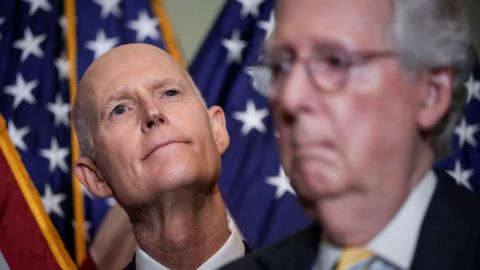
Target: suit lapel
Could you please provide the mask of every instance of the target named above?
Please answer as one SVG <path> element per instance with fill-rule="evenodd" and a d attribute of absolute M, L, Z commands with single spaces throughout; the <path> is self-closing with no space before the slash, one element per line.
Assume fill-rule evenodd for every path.
<path fill-rule="evenodd" d="M 285 240 L 279 243 L 272 248 L 270 248 L 268 252 L 260 252 L 258 258 L 258 262 L 262 269 L 278 269 L 293 270 L 310 269 L 318 253 L 319 239 L 319 228 L 313 225 L 292 237 Z"/>
<path fill-rule="evenodd" d="M 438 179 L 436 188 L 423 222 L 416 250 L 411 269 L 471 269 L 468 265 L 468 260 L 464 260 L 467 252 L 474 252 L 475 248 L 475 241 L 478 241 L 478 228 L 471 228 L 471 224 L 465 221 L 463 217 L 473 215 L 468 211 L 473 210 L 469 206 L 471 202 L 465 202 L 465 198 L 470 198 L 472 194 L 457 185 L 451 177 L 442 172 L 436 172 Z"/>
<path fill-rule="evenodd" d="M 245 255 L 251 253 L 252 251 L 248 244 L 243 240 L 242 240 L 245 250 Z"/>

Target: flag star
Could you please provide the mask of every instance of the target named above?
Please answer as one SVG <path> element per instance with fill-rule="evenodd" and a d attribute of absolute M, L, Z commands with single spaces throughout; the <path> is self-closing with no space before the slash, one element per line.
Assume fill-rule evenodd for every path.
<path fill-rule="evenodd" d="M 157 41 L 160 37 L 159 32 L 157 29 L 158 22 L 156 18 L 154 18 L 150 17 L 146 11 L 141 11 L 139 14 L 138 20 L 129 21 L 127 26 L 137 32 L 136 40 L 139 42 L 143 42 L 148 36 L 152 39 L 157 39 Z"/>
<path fill-rule="evenodd" d="M 63 79 L 68 80 L 69 76 L 69 63 L 67 59 L 66 58 L 65 53 L 61 53 L 63 54 L 58 58 L 55 61 L 55 67 L 56 67 L 59 78 L 61 80 Z"/>
<path fill-rule="evenodd" d="M 106 204 L 110 206 L 111 207 L 115 206 L 117 203 L 117 202 L 113 197 L 109 197 L 107 198 L 106 199 Z"/>
<path fill-rule="evenodd" d="M 12 121 L 9 121 L 8 126 L 8 132 L 11 139 L 15 146 L 23 151 L 27 151 L 28 147 L 25 143 L 23 138 L 30 132 L 30 127 L 26 126 L 22 128 L 17 128 Z"/>
<path fill-rule="evenodd" d="M 107 39 L 107 38 L 104 31 L 100 29 L 97 33 L 96 38 L 95 40 L 87 41 L 86 43 L 86 47 L 94 52 L 94 58 L 96 58 L 100 56 L 114 47 L 119 43 L 119 39 L 115 37 L 116 38 Z"/>
<path fill-rule="evenodd" d="M 458 135 L 459 137 L 459 141 L 460 147 L 463 147 L 465 141 L 475 147 L 477 146 L 477 142 L 474 136 L 475 133 L 479 130 L 479 126 L 478 124 L 472 125 L 467 125 L 465 118 L 462 118 L 460 125 L 455 128 L 454 133 Z"/>
<path fill-rule="evenodd" d="M 473 170 L 471 169 L 467 170 L 463 170 L 463 169 L 459 160 L 456 160 L 454 170 L 448 170 L 447 173 L 456 180 L 457 184 L 462 185 L 463 185 L 472 191 L 472 187 L 469 181 L 469 179 L 473 174 Z"/>
<path fill-rule="evenodd" d="M 63 15 L 59 17 L 58 22 L 62 30 L 63 31 L 61 32 L 65 34 L 67 29 L 67 23 L 68 23 L 66 18 L 65 15 Z"/>
<path fill-rule="evenodd" d="M 119 3 L 123 0 L 94 0 L 93 2 L 101 6 L 101 18 L 104 19 L 108 17 L 110 13 L 117 17 L 121 16 L 121 10 L 119 7 Z"/>
<path fill-rule="evenodd" d="M 61 217 L 64 217 L 64 213 L 60 205 L 62 201 L 66 200 L 66 195 L 61 193 L 56 194 L 52 192 L 51 186 L 47 183 L 46 182 L 44 193 L 42 197 L 42 202 L 45 209 L 48 214 L 54 213 Z"/>
<path fill-rule="evenodd" d="M 22 40 L 18 40 L 14 42 L 13 47 L 18 48 L 16 49 L 22 50 L 21 59 L 22 62 L 26 60 L 29 55 L 32 54 L 40 58 L 42 58 L 44 54 L 40 47 L 40 45 L 46 38 L 46 34 L 42 34 L 37 36 L 34 36 L 30 29 L 31 28 L 26 27 L 24 37 Z"/>
<path fill-rule="evenodd" d="M 84 185 L 81 185 L 81 188 L 84 195 L 85 195 L 91 200 L 95 199 L 96 197 L 91 193 L 89 191 Z"/>
<path fill-rule="evenodd" d="M 282 167 L 280 165 L 279 174 L 276 176 L 272 177 L 268 177 L 266 181 L 267 183 L 268 184 L 273 186 L 276 188 L 275 197 L 277 200 L 283 197 L 284 194 L 288 192 L 294 195 L 296 195 L 296 194 L 292 187 L 291 187 L 289 178 L 286 175 Z"/>
<path fill-rule="evenodd" d="M 257 92 L 265 97 L 269 96 L 268 95 L 269 84 L 271 76 L 270 70 L 267 67 L 263 66 L 252 66 L 246 68 L 245 72 L 251 77 L 252 81 L 252 85 L 253 87 Z"/>
<path fill-rule="evenodd" d="M 4 17 L 0 17 L 0 26 L 4 23 L 5 19 Z M 0 30 L 0 42 L 3 38 Z"/>
<path fill-rule="evenodd" d="M 237 30 L 232 33 L 232 35 L 231 39 L 222 39 L 222 44 L 228 51 L 227 60 L 228 64 L 232 62 L 232 60 L 238 63 L 242 62 L 242 55 L 243 49 L 247 46 L 246 42 L 240 39 L 240 34 L 238 30 Z"/>
<path fill-rule="evenodd" d="M 268 38 L 271 34 L 274 28 L 274 13 L 272 10 L 270 17 L 268 21 L 259 21 L 257 25 L 260 28 L 266 31 L 266 33 L 265 37 Z"/>
<path fill-rule="evenodd" d="M 13 105 L 13 109 L 16 109 L 22 101 L 25 101 L 32 105 L 36 103 L 36 98 L 32 95 L 32 91 L 38 84 L 38 80 L 34 80 L 27 82 L 24 81 L 22 74 L 18 72 L 15 85 L 8 85 L 5 89 L 5 93 L 13 96 L 14 98 Z"/>
<path fill-rule="evenodd" d="M 83 222 L 85 235 L 87 243 L 88 242 L 92 241 L 91 240 L 89 232 L 91 228 L 91 222 L 84 220 Z M 72 220 L 72 224 L 71 222 L 73 228 L 76 229 L 77 225 L 75 220 Z"/>
<path fill-rule="evenodd" d="M 242 135 L 246 135 L 254 128 L 258 130 L 259 132 L 263 133 L 267 130 L 263 123 L 263 119 L 269 114 L 267 108 L 257 110 L 255 104 L 252 100 L 248 100 L 246 107 L 246 111 L 242 112 L 234 112 L 233 117 L 240 121 L 244 123 L 241 130 Z"/>
<path fill-rule="evenodd" d="M 48 103 L 47 106 L 48 111 L 50 111 L 53 115 L 54 113 L 54 118 L 55 126 L 62 124 L 66 125 L 65 126 L 65 127 L 69 127 L 70 123 L 69 118 L 70 107 L 69 103 L 64 103 L 60 94 L 59 93 L 56 97 L 55 103 Z"/>
<path fill-rule="evenodd" d="M 56 138 L 52 138 L 50 149 L 41 149 L 40 151 L 40 155 L 49 160 L 49 172 L 53 172 L 54 171 L 56 167 L 59 167 L 64 173 L 68 172 L 68 167 L 65 158 L 70 154 L 70 150 L 67 148 L 60 148 L 59 146 Z"/>
<path fill-rule="evenodd" d="M 474 97 L 478 100 L 480 101 L 480 82 L 476 80 L 475 79 L 473 75 L 474 74 L 471 74 L 468 81 L 465 84 L 466 89 L 467 87 L 468 92 L 467 103 Z"/>
<path fill-rule="evenodd" d="M 42 9 L 47 12 L 49 12 L 52 8 L 48 0 L 23 0 L 24 2 L 28 2 L 30 5 L 29 16 L 33 15 L 38 9 Z"/>
<path fill-rule="evenodd" d="M 241 15 L 241 17 L 244 18 L 250 14 L 255 17 L 258 17 L 258 12 L 259 14 L 258 8 L 259 10 L 259 5 L 263 3 L 266 0 L 238 0 L 236 1 L 242 4 Z"/>

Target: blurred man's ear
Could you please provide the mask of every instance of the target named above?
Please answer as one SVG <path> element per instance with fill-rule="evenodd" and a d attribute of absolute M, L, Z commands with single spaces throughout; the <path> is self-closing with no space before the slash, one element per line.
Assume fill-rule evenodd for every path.
<path fill-rule="evenodd" d="M 448 111 L 452 99 L 453 89 L 453 71 L 449 68 L 442 68 L 429 71 L 427 81 L 426 87 L 423 89 L 421 107 L 418 116 L 418 125 L 422 131 L 428 131 L 434 128 Z"/>
<path fill-rule="evenodd" d="M 218 106 L 212 106 L 209 110 L 209 114 L 213 133 L 216 145 L 219 152 L 223 154 L 228 147 L 230 140 L 226 126 L 226 121 L 223 109 Z"/>
<path fill-rule="evenodd" d="M 108 184 L 99 173 L 94 162 L 89 158 L 85 157 L 81 157 L 74 162 L 74 170 L 75 174 L 80 181 L 88 190 L 91 193 L 98 197 L 108 197 L 113 195 L 112 191 Z"/>

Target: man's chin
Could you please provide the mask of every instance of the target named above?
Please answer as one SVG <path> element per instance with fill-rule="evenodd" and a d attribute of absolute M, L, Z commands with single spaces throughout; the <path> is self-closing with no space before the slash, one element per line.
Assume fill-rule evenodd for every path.
<path fill-rule="evenodd" d="M 338 195 L 342 190 L 344 186 L 340 178 L 329 175 L 317 171 L 309 174 L 304 172 L 300 174 L 292 180 L 292 184 L 298 196 L 306 199 L 310 201 L 315 201 L 334 196 L 338 196 Z"/>
<path fill-rule="evenodd" d="M 174 162 L 174 164 L 163 164 L 163 168 L 158 168 L 150 177 L 155 184 L 150 185 L 156 188 L 158 192 L 166 192 L 178 190 L 201 189 L 205 192 L 214 187 L 216 183 L 215 173 L 212 171 L 205 171 L 191 163 L 185 162 Z"/>

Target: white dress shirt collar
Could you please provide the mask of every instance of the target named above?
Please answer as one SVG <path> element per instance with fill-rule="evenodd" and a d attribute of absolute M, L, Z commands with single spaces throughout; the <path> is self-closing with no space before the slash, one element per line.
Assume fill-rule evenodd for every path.
<path fill-rule="evenodd" d="M 430 170 L 411 192 L 407 199 L 399 210 L 395 215 L 379 233 L 366 245 L 369 250 L 373 252 L 376 256 L 381 258 L 392 264 L 400 269 L 409 269 L 412 262 L 418 239 L 422 223 L 437 184 L 437 178 L 433 171 Z M 313 266 L 312 269 L 331 270 L 340 256 L 341 248 L 328 243 L 323 236 L 320 242 L 319 253 Z"/>
<path fill-rule="evenodd" d="M 392 263 L 401 269 L 409 269 L 414 255 L 422 223 L 435 189 L 437 182 L 436 175 L 430 170 L 421 181 L 416 186 L 400 209 L 390 222 L 368 243 L 367 247 L 378 256 Z"/>
<path fill-rule="evenodd" d="M 229 217 L 228 222 L 228 226 L 230 231 L 230 235 L 227 240 L 221 248 L 212 256 L 199 267 L 198 270 L 207 270 L 216 269 L 238 258 L 239 258 L 245 254 L 245 247 L 239 232 L 234 224 Z M 155 260 L 151 257 L 139 247 L 137 247 L 135 258 L 136 269 L 141 270 L 168 270 L 168 268 L 164 266 L 160 263 Z"/>

